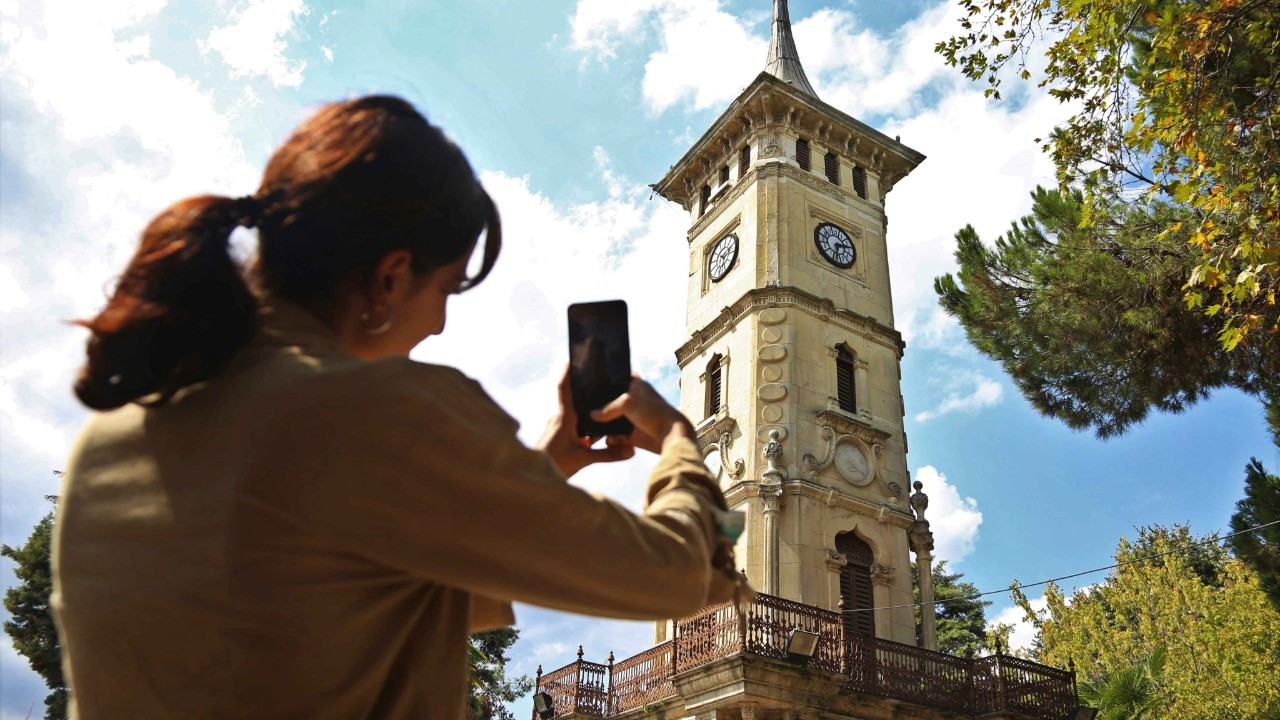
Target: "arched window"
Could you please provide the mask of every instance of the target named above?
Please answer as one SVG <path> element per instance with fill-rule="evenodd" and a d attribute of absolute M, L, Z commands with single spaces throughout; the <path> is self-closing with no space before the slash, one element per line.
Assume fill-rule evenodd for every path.
<path fill-rule="evenodd" d="M 707 381 L 706 385 L 707 389 L 706 413 L 707 417 L 712 417 L 720 412 L 723 385 L 722 376 L 722 363 L 721 356 L 717 354 L 712 359 L 707 367 L 706 373 Z"/>
<path fill-rule="evenodd" d="M 748 145 L 741 148 L 739 156 L 739 179 L 744 178 L 749 171 L 751 162 L 751 147 Z"/>
<path fill-rule="evenodd" d="M 699 207 L 699 216 L 705 214 L 710 201 L 711 189 L 709 184 L 705 184 L 701 189 Z"/>
<path fill-rule="evenodd" d="M 824 170 L 828 181 L 839 186 L 839 160 L 837 155 L 831 151 L 825 154 L 824 163 Z"/>
<path fill-rule="evenodd" d="M 866 184 L 866 174 L 865 169 L 859 166 L 855 166 L 852 173 L 854 190 L 859 197 L 863 199 L 867 199 Z"/>
<path fill-rule="evenodd" d="M 853 356 L 846 346 L 842 345 L 837 348 L 836 363 L 836 378 L 838 406 L 841 410 L 852 413 L 856 413 L 856 401 Z"/>
<path fill-rule="evenodd" d="M 841 570 L 840 586 L 844 612 L 843 618 L 846 635 L 875 636 L 874 623 L 874 613 L 869 611 L 874 607 L 871 577 L 870 573 L 874 558 L 869 545 L 851 531 L 838 534 L 835 541 L 837 551 L 845 556 L 846 564 Z"/>

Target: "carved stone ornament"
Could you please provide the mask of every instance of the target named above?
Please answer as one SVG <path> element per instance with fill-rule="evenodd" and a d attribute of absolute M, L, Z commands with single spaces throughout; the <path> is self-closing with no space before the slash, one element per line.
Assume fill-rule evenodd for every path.
<path fill-rule="evenodd" d="M 863 439 L 851 434 L 838 434 L 830 425 L 822 427 L 823 437 L 828 441 L 827 453 L 821 460 L 810 454 L 806 454 L 802 459 L 806 479 L 816 481 L 818 473 L 833 465 L 842 478 L 856 486 L 866 486 L 879 476 L 877 461 L 882 453 L 875 451 L 878 444 L 869 446 Z"/>
<path fill-rule="evenodd" d="M 913 525 L 908 534 L 911 549 L 918 554 L 927 553 L 931 553 L 934 548 L 934 539 L 933 535 L 930 531 L 928 522 L 924 521 L 917 521 Z"/>
<path fill-rule="evenodd" d="M 764 504 L 763 511 L 767 514 L 780 512 L 785 503 L 783 489 L 780 483 L 775 483 L 765 482 L 758 485 L 758 495 L 762 499 Z"/>
<path fill-rule="evenodd" d="M 901 498 L 903 494 L 903 490 L 899 484 L 893 481 L 887 483 L 888 489 L 893 496 L 897 498 Z"/>
<path fill-rule="evenodd" d="M 845 554 L 834 550 L 826 550 L 825 562 L 827 569 L 833 572 L 838 572 L 848 564 L 848 560 Z"/>
<path fill-rule="evenodd" d="M 735 419 L 727 415 L 719 416 L 714 422 L 699 427 L 697 433 L 699 444 L 706 448 L 704 459 L 708 464 L 708 468 L 720 479 L 726 471 L 735 482 L 745 473 L 745 465 L 741 459 L 729 460 L 728 451 L 732 445 L 734 430 L 738 427 Z M 711 467 L 711 455 L 717 453 L 718 467 Z"/>
<path fill-rule="evenodd" d="M 760 153 L 758 157 L 765 158 L 769 158 L 780 157 L 784 154 L 778 144 L 768 143 Z"/>
<path fill-rule="evenodd" d="M 769 435 L 769 440 L 763 448 L 763 456 L 767 464 L 767 468 L 764 472 L 764 478 L 766 482 L 779 482 L 785 478 L 785 472 L 779 465 L 783 455 L 783 447 L 780 441 L 780 433 L 776 430 L 770 430 Z"/>
<path fill-rule="evenodd" d="M 870 574 L 872 582 L 879 585 L 891 585 L 896 571 L 895 568 L 878 563 L 873 563 L 870 569 Z"/>
<path fill-rule="evenodd" d="M 916 491 L 910 497 L 909 501 L 915 515 L 917 521 L 927 523 L 925 516 L 925 512 L 929 504 L 929 500 L 927 495 L 921 491 L 923 486 L 921 481 L 916 480 L 913 485 Z"/>

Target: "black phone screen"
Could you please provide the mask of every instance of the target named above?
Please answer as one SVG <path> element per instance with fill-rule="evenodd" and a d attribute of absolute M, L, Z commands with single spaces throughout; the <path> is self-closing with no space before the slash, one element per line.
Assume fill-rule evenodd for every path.
<path fill-rule="evenodd" d="M 599 409 L 627 391 L 631 378 L 630 354 L 626 303 L 621 300 L 572 304 L 568 309 L 570 376 L 574 406 L 577 416 L 577 432 L 578 436 L 625 435 L 632 433 L 632 424 L 624 417 L 604 424 L 590 419 L 590 411 Z"/>

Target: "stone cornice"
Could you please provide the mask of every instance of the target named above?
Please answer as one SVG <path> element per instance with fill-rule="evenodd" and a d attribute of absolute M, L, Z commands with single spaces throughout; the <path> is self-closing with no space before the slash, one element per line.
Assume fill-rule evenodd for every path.
<path fill-rule="evenodd" d="M 741 138 L 753 136 L 760 128 L 788 127 L 812 136 L 824 145 L 836 150 L 881 174 L 881 196 L 925 159 L 924 155 L 815 97 L 806 94 L 768 73 L 761 73 L 729 106 L 660 181 L 650 186 L 660 195 L 687 208 L 691 207 L 694 187 L 702 185 L 702 178 Z"/>
<path fill-rule="evenodd" d="M 784 496 L 798 497 L 820 502 L 830 507 L 845 510 L 874 518 L 881 522 L 907 530 L 911 529 L 915 519 L 909 512 L 894 505 L 876 502 L 847 494 L 839 490 L 802 478 L 790 478 L 782 482 L 782 489 Z M 751 479 L 731 485 L 725 492 L 726 501 L 731 508 L 745 500 L 759 497 L 759 483 Z M 788 507 L 793 504 L 788 500 Z M 784 515 L 789 511 L 783 510 Z"/>
<path fill-rule="evenodd" d="M 827 409 L 817 414 L 816 421 L 820 426 L 831 429 L 836 437 L 847 435 L 855 437 L 872 446 L 883 445 L 891 436 L 890 432 L 871 423 L 868 419 L 850 415 L 841 411 Z"/>
<path fill-rule="evenodd" d="M 731 305 L 724 308 L 719 315 L 702 328 L 693 331 L 691 339 L 675 351 L 677 362 L 682 367 L 749 313 L 770 307 L 797 307 L 818 316 L 846 330 L 860 335 L 893 349 L 900 358 L 906 347 L 898 331 L 871 318 L 844 308 L 837 308 L 832 301 L 792 286 L 752 288 Z"/>

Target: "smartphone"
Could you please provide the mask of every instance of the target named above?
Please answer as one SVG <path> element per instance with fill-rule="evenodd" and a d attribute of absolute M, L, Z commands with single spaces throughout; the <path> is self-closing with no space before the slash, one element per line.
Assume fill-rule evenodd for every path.
<path fill-rule="evenodd" d="M 577 415 L 577 434 L 581 437 L 609 435 L 629 435 L 634 427 L 623 417 L 607 423 L 597 422 L 590 417 L 590 412 L 601 408 L 627 391 L 631 380 L 631 372 L 627 309 L 625 300 L 572 304 L 568 310 L 570 376 L 574 408 Z"/>

